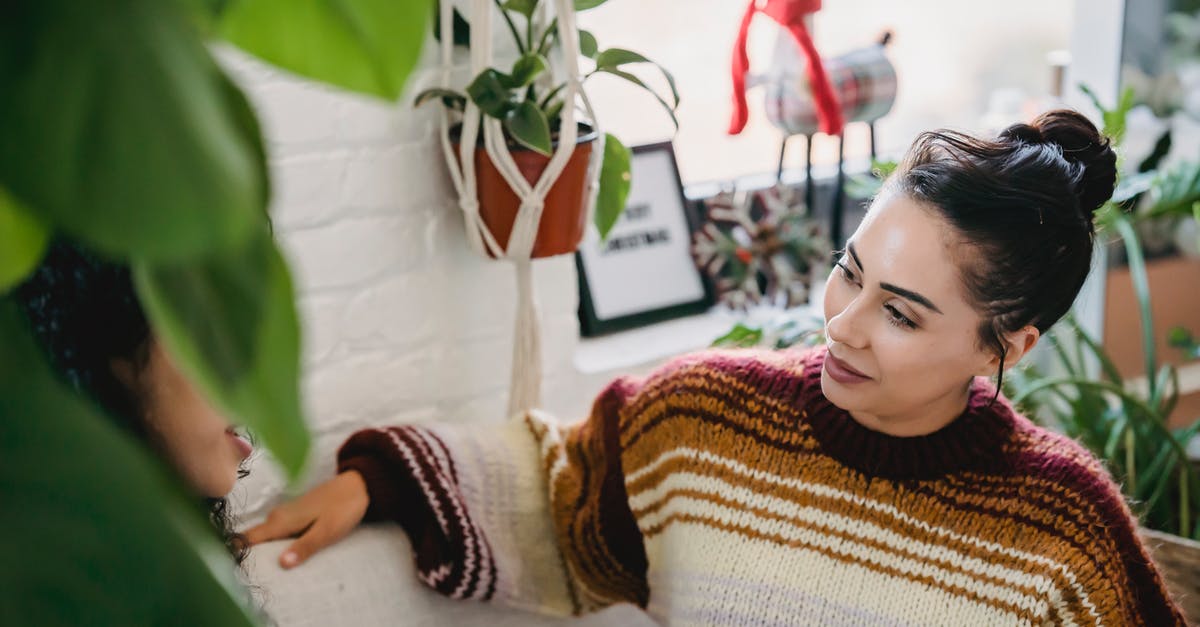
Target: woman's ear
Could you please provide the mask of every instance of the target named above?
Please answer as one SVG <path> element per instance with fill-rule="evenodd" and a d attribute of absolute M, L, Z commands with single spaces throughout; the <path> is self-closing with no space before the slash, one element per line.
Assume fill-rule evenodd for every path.
<path fill-rule="evenodd" d="M 1040 338 L 1040 331 L 1032 325 L 1026 325 L 1025 327 L 1009 333 L 1004 336 L 1006 351 L 1004 357 L 1003 364 L 1005 371 L 1015 365 L 1036 346 Z M 1000 370 L 1000 356 L 993 354 L 981 370 L 975 374 L 979 376 L 993 376 Z"/>

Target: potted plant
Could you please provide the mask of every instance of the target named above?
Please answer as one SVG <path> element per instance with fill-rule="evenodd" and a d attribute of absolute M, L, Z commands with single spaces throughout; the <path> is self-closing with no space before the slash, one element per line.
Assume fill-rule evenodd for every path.
<path fill-rule="evenodd" d="M 557 18 L 542 26 L 536 17 L 540 0 L 494 0 L 517 49 L 518 57 L 510 68 L 488 68 L 479 73 L 462 92 L 442 87 L 425 90 L 415 97 L 415 107 L 436 100 L 453 111 L 464 112 L 469 98 L 484 115 L 501 121 L 508 146 L 521 173 L 532 185 L 542 175 L 557 145 L 557 130 L 561 126 L 564 107 L 576 105 L 563 99 L 567 81 L 554 78 L 548 56 L 561 45 Z M 565 169 L 548 192 L 532 256 L 543 257 L 573 252 L 581 240 L 586 226 L 588 164 L 597 135 L 593 126 L 581 122 L 576 147 Z M 615 75 L 653 94 L 678 128 L 675 112 L 680 101 L 671 74 L 638 53 L 618 48 L 600 50 L 594 37 L 588 31 L 579 30 L 580 54 L 591 67 L 582 80 L 601 74 Z M 481 140 L 475 151 L 475 166 L 481 217 L 501 245 L 507 242 L 521 202 L 486 153 Z M 594 222 L 601 236 L 605 237 L 623 210 L 631 181 L 629 150 L 615 137 L 606 133 Z M 625 68 L 632 64 L 649 64 L 663 74 L 670 89 L 669 97 L 661 95 Z M 468 24 L 456 15 L 455 43 L 466 43 Z M 575 0 L 574 9 L 585 10 L 604 4 L 605 0 Z M 456 140 L 461 130 L 461 123 L 451 132 Z"/>

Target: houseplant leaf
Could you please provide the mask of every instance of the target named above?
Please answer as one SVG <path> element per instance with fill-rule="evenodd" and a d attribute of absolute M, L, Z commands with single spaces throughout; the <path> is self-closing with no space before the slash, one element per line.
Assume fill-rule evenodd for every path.
<path fill-rule="evenodd" d="M 502 5 L 504 9 L 518 13 L 529 19 L 537 8 L 538 0 L 506 0 Z"/>
<path fill-rule="evenodd" d="M 613 70 L 627 64 L 638 63 L 647 63 L 652 65 L 662 73 L 668 84 L 672 95 L 673 105 L 669 107 L 672 111 L 678 107 L 680 99 L 674 77 L 669 71 L 640 54 L 632 51 L 616 48 L 612 48 L 599 53 L 596 57 L 597 70 Z M 649 90 L 647 86 L 637 81 L 640 86 Z"/>
<path fill-rule="evenodd" d="M 551 135 L 548 121 L 543 111 L 530 101 L 524 101 L 508 112 L 503 121 L 506 132 L 519 143 L 543 155 L 550 156 L 552 149 Z"/>
<path fill-rule="evenodd" d="M 593 59 L 595 59 L 598 53 L 598 45 L 596 39 L 593 34 L 588 31 L 580 29 L 578 32 L 580 45 L 580 51 L 583 56 Z"/>
<path fill-rule="evenodd" d="M 582 11 L 597 7 L 608 1 L 606 0 L 574 0 L 574 7 L 576 11 Z"/>
<path fill-rule="evenodd" d="M 171 265 L 134 264 L 134 276 L 138 293 L 156 333 L 183 370 L 216 404 L 237 422 L 251 428 L 293 478 L 301 471 L 308 450 L 309 439 L 299 404 L 299 330 L 292 285 L 284 259 L 265 230 L 244 247 L 195 263 Z"/>
<path fill-rule="evenodd" d="M 605 134 L 605 146 L 600 176 L 599 189 L 597 194 L 594 221 L 602 240 L 606 238 L 624 210 L 631 184 L 631 152 L 613 135 Z"/>
<path fill-rule="evenodd" d="M 513 82 L 512 77 L 490 68 L 480 73 L 466 88 L 467 94 L 483 113 L 495 118 L 504 119 L 506 113 L 514 106 Z"/>
<path fill-rule="evenodd" d="M 549 63 L 545 57 L 536 53 L 527 53 L 519 58 L 513 66 L 510 78 L 512 86 L 517 88 L 526 86 L 533 82 L 537 77 L 549 67 Z"/>
<path fill-rule="evenodd" d="M 15 304 L 0 298 L 0 417 L 0 530 L 0 565 L 0 623 L 8 625 L 160 625 L 180 623 L 215 627 L 252 625 L 256 622 L 234 575 L 235 567 L 193 497 L 188 496 L 164 464 L 89 403 L 55 380 Z"/>
<path fill-rule="evenodd" d="M 177 3 L 154 0 L 114 0 L 102 4 L 47 0 L 22 3 L 21 19 L 0 20 L 0 158 L 0 184 L 41 220 L 112 256 L 181 260 L 247 239 L 264 210 L 266 191 L 260 138 L 247 133 L 235 91 L 207 53 L 195 29 Z"/>
<path fill-rule="evenodd" d="M 419 59 L 426 33 L 432 3 L 426 0 L 397 2 L 388 0 L 239 0 L 230 5 L 221 16 L 220 34 L 235 45 L 271 63 L 300 75 L 350 90 L 394 101 L 402 92 L 407 78 Z"/>
<path fill-rule="evenodd" d="M 18 206 L 15 200 L 0 186 L 0 296 L 23 279 L 37 266 L 45 251 L 49 240 L 49 230 L 24 209 Z"/>
<path fill-rule="evenodd" d="M 432 88 L 422 91 L 414 100 L 414 107 L 418 107 L 433 99 L 438 98 L 442 101 L 443 105 L 453 110 L 461 111 L 465 110 L 466 96 L 459 92 L 452 90 L 441 88 Z"/>

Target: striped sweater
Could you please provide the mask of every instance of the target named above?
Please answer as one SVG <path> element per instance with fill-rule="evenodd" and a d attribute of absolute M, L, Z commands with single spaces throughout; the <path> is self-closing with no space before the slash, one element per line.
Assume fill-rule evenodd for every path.
<path fill-rule="evenodd" d="M 360 471 L 371 495 L 368 519 L 396 520 L 412 539 L 418 574 L 426 584 L 451 597 L 492 600 L 542 613 L 574 615 L 624 601 L 641 606 L 660 623 L 675 625 L 992 625 L 1034 624 L 1173 625 L 1183 621 L 1135 533 L 1136 521 L 1103 467 L 1075 442 L 1032 425 L 1002 399 L 991 405 L 992 384 L 976 380 L 965 413 L 936 433 L 907 439 L 867 430 L 821 395 L 820 376 L 825 350 L 710 352 L 680 358 L 645 379 L 619 378 L 598 396 L 589 419 L 569 427 L 536 412 L 497 427 L 407 426 L 358 432 L 339 452 L 339 469 Z"/>

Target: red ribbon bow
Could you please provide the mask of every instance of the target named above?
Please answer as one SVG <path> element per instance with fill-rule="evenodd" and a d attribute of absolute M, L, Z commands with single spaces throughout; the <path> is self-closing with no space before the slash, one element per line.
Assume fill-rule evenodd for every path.
<path fill-rule="evenodd" d="M 804 24 L 804 15 L 817 12 L 821 7 L 821 0 L 751 0 L 743 17 L 733 51 L 732 68 L 734 110 L 729 129 L 729 134 L 739 134 L 744 128 L 748 119 L 748 108 L 746 100 L 746 75 L 749 70 L 749 59 L 746 52 L 746 44 L 749 27 L 755 13 L 760 11 L 773 19 L 790 32 L 800 47 L 807 61 L 806 71 L 812 91 L 820 130 L 831 135 L 840 133 L 845 125 L 841 109 L 815 46 Z"/>

